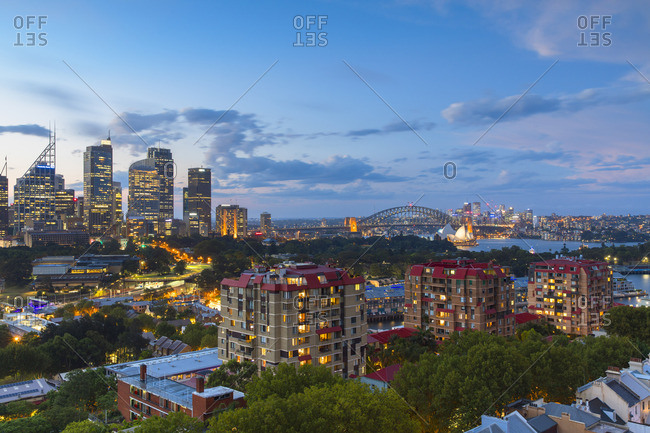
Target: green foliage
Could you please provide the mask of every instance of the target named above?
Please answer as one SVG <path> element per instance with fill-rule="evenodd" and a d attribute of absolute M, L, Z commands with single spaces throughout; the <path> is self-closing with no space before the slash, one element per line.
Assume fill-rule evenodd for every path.
<path fill-rule="evenodd" d="M 184 274 L 186 269 L 187 263 L 183 260 L 181 260 L 177 262 L 173 270 L 175 274 L 180 275 Z"/>
<path fill-rule="evenodd" d="M 223 365 L 214 371 L 208 378 L 207 387 L 225 386 L 236 390 L 243 391 L 245 387 L 257 373 L 257 365 L 249 361 L 238 362 L 237 360 L 233 359 L 223 364 Z"/>
<path fill-rule="evenodd" d="M 314 386 L 284 397 L 274 394 L 262 400 L 256 400 L 246 408 L 225 412 L 210 422 L 210 432 L 221 433 L 236 431 L 241 433 L 260 432 L 296 433 L 300 432 L 323 433 L 355 432 L 360 433 L 369 433 L 393 431 L 402 432 L 417 432 L 417 425 L 407 414 L 409 409 L 402 399 L 392 390 L 379 391 L 357 381 L 350 380 L 328 385 Z"/>
<path fill-rule="evenodd" d="M 161 338 L 159 337 L 165 336 L 170 338 L 175 334 L 177 330 L 176 327 L 168 323 L 168 322 L 163 321 L 159 323 L 158 324 L 154 330 L 154 334 L 156 338 Z"/>
<path fill-rule="evenodd" d="M 103 424 L 92 422 L 94 421 L 86 420 L 85 421 L 75 422 L 68 424 L 62 433 L 106 433 L 110 430 Z"/>
<path fill-rule="evenodd" d="M 135 430 L 136 433 L 158 433 L 162 432 L 169 433 L 203 433 L 205 428 L 204 423 L 181 412 L 172 412 L 165 417 L 154 416 L 140 422 L 139 426 Z"/>
<path fill-rule="evenodd" d="M 204 338 L 208 342 L 213 342 L 218 341 L 218 326 L 207 326 L 207 327 L 200 323 L 187 325 L 180 339 L 184 342 L 189 345 L 195 350 L 201 347 L 216 347 L 216 343 L 214 346 L 204 346 L 203 343 Z M 212 340 L 205 338 L 207 337 L 213 337 Z"/>
<path fill-rule="evenodd" d="M 4 325 L 0 325 L 0 348 L 6 347 L 9 344 L 13 341 L 13 337 L 10 331 L 8 326 L 3 324 Z"/>
<path fill-rule="evenodd" d="M 21 418 L 11 421 L 0 423 L 0 433 L 50 433 L 53 431 L 53 427 L 45 417 L 37 413 L 35 416 L 25 418 Z"/>

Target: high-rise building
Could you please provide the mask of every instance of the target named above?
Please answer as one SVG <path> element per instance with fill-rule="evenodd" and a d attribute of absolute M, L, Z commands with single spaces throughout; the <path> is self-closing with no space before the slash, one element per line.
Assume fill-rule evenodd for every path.
<path fill-rule="evenodd" d="M 56 149 L 56 134 L 50 134 L 49 143 L 21 178 L 17 178 L 14 188 L 14 221 L 13 228 L 14 234 L 19 234 L 28 226 L 35 229 L 51 229 L 56 227 L 55 200 L 55 171 Z"/>
<path fill-rule="evenodd" d="M 65 189 L 65 180 L 63 175 L 61 174 L 55 174 L 55 192 L 61 191 Z"/>
<path fill-rule="evenodd" d="M 75 214 L 75 193 L 74 189 L 63 189 L 55 191 L 55 210 L 57 217 L 61 218 L 68 217 L 73 217 Z"/>
<path fill-rule="evenodd" d="M 99 146 L 88 146 L 84 154 L 84 224 L 91 235 L 103 234 L 112 228 L 114 220 L 113 209 L 113 151 L 110 138 L 102 140 Z"/>
<path fill-rule="evenodd" d="M 472 214 L 472 207 L 471 203 L 466 202 L 463 204 L 462 211 L 462 215 L 465 216 L 471 216 Z"/>
<path fill-rule="evenodd" d="M 539 262 L 531 263 L 529 270 L 528 289 L 528 308 L 531 313 L 540 315 L 550 324 L 568 334 L 585 336 L 591 334 L 603 325 L 604 312 L 612 306 L 612 271 L 605 262 L 569 257 L 563 257 Z"/>
<path fill-rule="evenodd" d="M 175 172 L 174 163 L 171 150 L 162 148 L 152 148 L 148 149 L 147 158 L 155 160 L 155 165 L 158 171 L 160 178 L 160 218 L 165 219 L 174 219 L 174 182 Z"/>
<path fill-rule="evenodd" d="M 481 215 L 481 203 L 479 202 L 473 202 L 472 205 L 472 213 L 474 217 L 480 217 Z"/>
<path fill-rule="evenodd" d="M 123 208 L 122 204 L 123 196 L 121 182 L 113 182 L 113 196 L 112 205 L 113 221 L 115 225 L 117 231 L 119 231 L 123 222 Z"/>
<path fill-rule="evenodd" d="M 216 207 L 216 220 L 215 229 L 217 233 L 222 236 L 243 237 L 247 236 L 247 209 L 236 205 L 223 204 Z"/>
<path fill-rule="evenodd" d="M 184 218 L 189 235 L 198 235 L 207 237 L 211 230 L 211 170 L 207 168 L 188 168 L 188 183 L 187 190 L 184 189 Z"/>
<path fill-rule="evenodd" d="M 154 160 L 149 158 L 133 163 L 129 169 L 128 217 L 141 216 L 149 223 L 148 233 L 157 232 L 160 215 L 160 176 Z"/>
<path fill-rule="evenodd" d="M 271 214 L 267 212 L 264 212 L 260 214 L 260 231 L 265 234 L 263 235 L 267 235 L 270 233 L 272 225 L 271 216 Z"/>
<path fill-rule="evenodd" d="M 305 364 L 324 365 L 333 372 L 347 378 L 352 374 L 359 376 L 365 374 L 367 321 L 365 307 L 365 282 L 363 277 L 351 277 L 345 270 L 316 265 L 312 263 L 302 263 L 268 269 L 260 268 L 245 272 L 237 279 L 224 279 L 221 283 L 221 299 L 224 322 L 219 326 L 219 359 L 226 361 L 231 359 L 248 360 L 255 363 L 261 371 L 276 366 L 281 362 L 296 366 Z"/>
<path fill-rule="evenodd" d="M 481 263 L 468 259 L 455 259 L 409 266 L 405 278 L 405 304 L 404 327 L 421 327 L 431 329 L 439 341 L 447 338 L 455 331 L 471 329 L 504 336 L 513 335 L 515 326 L 514 310 L 515 294 L 508 268 L 501 267 L 493 263 Z"/>
<path fill-rule="evenodd" d="M 10 235 L 9 224 L 9 213 L 8 192 L 8 188 L 7 165 L 5 160 L 5 164 L 2 170 L 0 170 L 0 237 L 4 237 Z"/>

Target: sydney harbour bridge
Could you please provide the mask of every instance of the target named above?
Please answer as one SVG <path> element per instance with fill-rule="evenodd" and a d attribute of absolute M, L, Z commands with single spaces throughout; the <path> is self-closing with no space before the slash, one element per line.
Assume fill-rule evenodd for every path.
<path fill-rule="evenodd" d="M 366 217 L 347 217 L 342 224 L 334 225 L 324 224 L 309 226 L 274 228 L 278 234 L 288 234 L 298 232 L 358 233 L 362 234 L 373 233 L 380 233 L 387 230 L 398 231 L 427 231 L 431 233 L 449 224 L 455 229 L 461 226 L 467 217 L 451 216 L 437 209 L 413 205 L 407 205 L 383 210 Z M 491 232 L 511 229 L 512 225 L 500 220 L 484 224 L 474 224 L 474 229 Z"/>

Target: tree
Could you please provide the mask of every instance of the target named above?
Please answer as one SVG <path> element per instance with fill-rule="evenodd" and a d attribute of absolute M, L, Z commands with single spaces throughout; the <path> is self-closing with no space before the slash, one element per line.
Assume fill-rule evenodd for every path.
<path fill-rule="evenodd" d="M 332 386 L 314 386 L 297 393 L 293 393 L 286 398 L 274 395 L 262 400 L 257 400 L 246 408 L 223 412 L 218 418 L 213 418 L 210 422 L 210 432 L 221 433 L 237 431 L 241 433 L 256 432 L 283 432 L 337 433 L 344 432 L 371 433 L 389 431 L 406 432 L 417 432 L 417 424 L 408 416 L 409 408 L 399 396 L 391 390 L 379 391 L 357 381 L 343 381 Z"/>
<path fill-rule="evenodd" d="M 205 428 L 204 423 L 181 412 L 171 412 L 165 417 L 154 416 L 142 421 L 138 427 L 134 430 L 137 433 L 158 433 L 162 432 L 169 433 L 203 433 Z"/>
<path fill-rule="evenodd" d="M 84 421 L 69 423 L 61 433 L 106 433 L 110 431 L 105 425 L 88 420 Z"/>
<path fill-rule="evenodd" d="M 163 337 L 161 336 L 172 337 L 176 332 L 176 327 L 168 323 L 169 322 L 161 321 L 156 327 L 154 331 L 154 335 L 158 338 Z"/>
<path fill-rule="evenodd" d="M 252 377 L 257 374 L 257 365 L 249 361 L 240 362 L 234 359 L 228 361 L 208 376 L 207 387 L 223 386 L 242 391 L 245 389 L 246 384 L 250 382 Z"/>
<path fill-rule="evenodd" d="M 174 273 L 178 275 L 181 275 L 185 273 L 187 263 L 183 260 L 181 260 L 177 262 L 174 268 Z"/>

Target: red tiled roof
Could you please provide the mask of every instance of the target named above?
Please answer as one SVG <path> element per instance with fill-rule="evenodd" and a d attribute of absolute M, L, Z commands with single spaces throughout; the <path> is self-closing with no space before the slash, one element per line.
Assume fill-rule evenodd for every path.
<path fill-rule="evenodd" d="M 401 338 L 408 338 L 414 334 L 417 330 L 413 328 L 398 328 L 394 329 L 375 333 L 371 334 L 368 334 L 368 343 L 370 343 L 370 338 L 382 344 L 386 344 L 394 334 Z"/>
<path fill-rule="evenodd" d="M 539 318 L 539 316 L 526 312 L 522 313 L 515 314 L 515 320 L 516 324 L 521 324 L 540 319 Z"/>
<path fill-rule="evenodd" d="M 383 368 L 372 373 L 365 375 L 366 378 L 375 380 L 383 382 L 392 382 L 396 373 L 400 370 L 401 366 L 400 364 L 396 364 Z"/>

